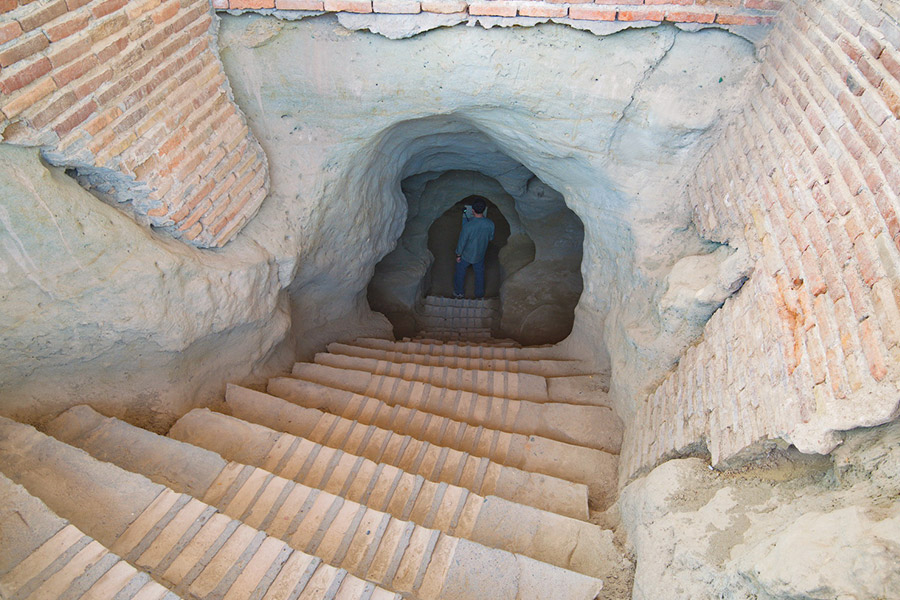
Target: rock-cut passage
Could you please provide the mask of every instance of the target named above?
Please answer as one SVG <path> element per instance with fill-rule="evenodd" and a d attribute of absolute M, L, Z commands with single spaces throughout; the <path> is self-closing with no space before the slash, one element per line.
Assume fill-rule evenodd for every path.
<path fill-rule="evenodd" d="M 564 197 L 541 181 L 532 172 L 497 149 L 489 137 L 458 119 L 432 118 L 397 126 L 391 132 L 401 140 L 409 135 L 425 156 L 436 155 L 434 169 L 470 164 L 480 169 L 430 171 L 406 177 L 401 185 L 408 208 L 406 223 L 394 249 L 379 262 L 367 290 L 370 307 L 388 316 L 396 336 L 410 336 L 427 329 L 435 333 L 427 308 L 441 298 L 452 298 L 452 280 L 455 264 L 455 249 L 462 222 L 461 214 L 464 198 L 476 194 L 488 199 L 487 215 L 495 224 L 495 236 L 486 254 L 486 297 L 497 301 L 489 303 L 496 322 L 492 332 L 528 345 L 560 342 L 573 330 L 574 310 L 583 289 L 581 269 L 584 228 L 578 216 L 567 207 Z M 446 127 L 453 135 L 418 137 L 420 129 L 430 125 Z M 474 299 L 474 274 L 469 270 L 466 281 L 466 298 Z M 473 159 L 467 154 L 472 147 L 481 152 Z"/>
<path fill-rule="evenodd" d="M 458 202 L 436 219 L 428 229 L 428 250 L 434 258 L 430 271 L 426 276 L 426 284 L 429 296 L 453 297 L 453 279 L 455 268 L 455 248 L 462 228 L 464 203 L 462 197 Z M 485 257 L 485 297 L 489 298 L 498 297 L 505 274 L 500 258 L 500 254 L 510 235 L 510 225 L 496 205 L 488 199 L 488 206 L 486 215 L 495 225 L 494 239 L 489 243 Z M 474 272 L 469 268 L 465 282 L 465 295 L 469 298 L 474 297 Z"/>

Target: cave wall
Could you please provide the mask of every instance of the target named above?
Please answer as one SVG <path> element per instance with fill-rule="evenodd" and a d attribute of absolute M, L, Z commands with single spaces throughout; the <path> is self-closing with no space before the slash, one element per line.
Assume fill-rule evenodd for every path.
<path fill-rule="evenodd" d="M 130 216 L 94 197 L 60 169 L 42 162 L 37 149 L 0 144 L 0 409 L 0 414 L 35 424 L 81 402 L 155 431 L 163 431 L 191 408 L 221 401 L 226 381 L 259 382 L 274 371 L 288 368 L 293 354 L 282 344 L 289 330 L 289 308 L 277 260 L 247 235 L 214 252 L 196 249 L 139 225 Z"/>
<path fill-rule="evenodd" d="M 0 6 L 0 130 L 4 143 L 42 147 L 44 158 L 55 165 L 77 169 L 82 182 L 129 211 L 140 221 L 167 230 L 172 236 L 199 247 L 222 247 L 256 212 L 267 194 L 266 159 L 236 105 L 231 101 L 230 88 L 215 50 L 215 19 L 207 0 L 54 0 L 50 2 L 3 2 Z"/>
<path fill-rule="evenodd" d="M 748 282 L 707 323 L 701 341 L 687 350 L 674 372 L 648 397 L 627 429 L 622 472 L 626 477 L 669 457 L 708 447 L 714 463 L 723 464 L 766 448 L 768 439 L 784 438 L 806 452 L 828 452 L 841 442 L 837 431 L 883 423 L 897 416 L 900 375 L 900 227 L 897 192 L 900 188 L 900 28 L 896 4 L 864 1 L 789 2 L 764 48 L 765 64 L 742 112 L 730 123 L 718 143 L 709 151 L 685 191 L 704 236 L 746 249 L 755 262 Z"/>
<path fill-rule="evenodd" d="M 429 250 L 429 229 L 435 220 L 456 203 L 469 195 L 481 195 L 489 199 L 497 206 L 509 223 L 511 235 L 521 235 L 522 225 L 515 207 L 515 201 L 498 181 L 480 173 L 464 171 L 450 171 L 442 173 L 425 173 L 408 178 L 402 184 L 408 208 L 403 232 L 397 241 L 396 247 L 377 264 L 371 281 L 368 286 L 368 300 L 372 309 L 387 315 L 394 327 L 395 334 L 410 335 L 416 331 L 417 304 L 427 292 L 426 277 L 433 266 L 434 256 Z"/>
<path fill-rule="evenodd" d="M 533 242 L 534 256 L 532 261 L 509 274 L 501 288 L 501 313 L 500 333 L 525 345 L 558 343 L 571 333 L 574 322 L 574 310 L 579 301 L 583 287 L 581 270 L 584 230 L 581 221 L 566 205 L 563 196 L 536 178 L 532 178 L 517 202 L 517 209 L 525 230 Z M 530 244 L 519 251 L 531 252 Z M 515 250 L 511 247 L 508 252 L 511 256 Z"/>
<path fill-rule="evenodd" d="M 163 343 L 165 357 L 141 373 L 159 391 L 173 368 L 168 351 L 213 344 L 221 333 L 275 319 L 254 346 L 252 363 L 273 350 L 286 333 L 282 289 L 290 299 L 291 345 L 298 357 L 307 356 L 329 341 L 365 334 L 386 335 L 390 326 L 365 303 L 365 286 L 378 260 L 396 244 L 407 210 L 398 185 L 405 177 L 430 170 L 481 167 L 480 160 L 447 157 L 441 149 L 477 134 L 559 191 L 585 225 L 583 277 L 585 288 L 566 347 L 612 373 L 612 400 L 626 420 L 636 411 L 635 403 L 659 381 L 744 273 L 745 253 L 738 243 L 717 245 L 693 229 L 688 201 L 671 202 L 708 147 L 716 126 L 744 96 L 743 78 L 756 68 L 753 45 L 722 31 L 687 31 L 699 22 L 760 24 L 771 20 L 776 5 L 638 7 L 600 15 L 597 7 L 563 3 L 544 15 L 538 3 L 489 3 L 509 20 L 489 20 L 478 3 L 460 3 L 448 22 L 431 20 L 426 2 L 417 15 L 364 15 L 348 9 L 336 16 L 293 22 L 262 16 L 225 17 L 222 33 L 216 38 L 207 5 L 196 2 L 58 2 L 1 4 L 3 141 L 42 147 L 44 160 L 69 168 L 97 195 L 127 210 L 138 224 L 151 226 L 148 248 L 165 241 L 159 231 L 199 245 L 221 245 L 241 230 L 242 246 L 259 250 L 251 261 L 270 274 L 256 289 L 232 287 L 226 327 L 201 320 L 174 344 Z M 32 367 L 7 372 L 8 406 L 23 406 L 47 385 L 38 378 L 26 383 L 24 374 L 63 352 L 66 336 L 35 355 Z M 546 24 L 531 28 L 444 28 L 398 43 L 345 28 L 415 32 L 453 22 L 535 25 L 553 18 L 573 27 Z M 165 322 L 147 319 L 134 337 L 95 333 L 93 339 L 112 340 L 109 349 L 152 349 Z M 29 332 L 18 320 L 7 336 L 8 347 L 27 348 Z M 662 19 L 682 23 L 597 37 L 574 26 L 605 33 L 627 26 L 658 25 Z M 189 255 L 188 264 L 205 272 L 222 255 Z M 177 407 L 200 402 L 191 383 L 178 392 Z M 85 349 L 72 364 L 73 371 L 109 351 Z M 506 176 L 505 188 L 525 194 L 528 181 Z M 182 285 L 176 295 L 189 315 L 194 300 Z M 266 149 L 272 192 L 265 204 L 267 163 L 252 134 Z M 22 267 L 8 250 L 5 263 L 27 274 L 41 269 Z M 186 365 L 171 386 L 197 379 Z M 87 289 L 73 314 L 90 314 Z M 374 3 L 371 11 L 400 11 L 397 4 Z M 68 396 L 74 404 L 90 393 L 84 385 Z M 38 161 L 25 180 L 39 181 L 44 176 Z M 594 29 L 593 21 L 613 18 L 613 29 Z M 119 380 L 121 396 L 141 387 Z M 253 294 L 263 294 L 265 310 L 257 313 Z M 131 292 L 106 279 L 123 299 Z M 161 106 L 163 99 L 179 102 L 177 111 Z M 210 369 L 219 383 L 229 369 Z M 399 133 L 392 128 L 407 120 L 414 125 Z M 702 276 L 676 278 L 691 267 Z M 8 279 L 15 294 L 25 280 Z M 106 234 L 99 229 L 84 234 L 97 240 Z M 231 378 L 244 377 L 255 368 L 252 364 Z M 79 196 L 85 206 L 97 201 L 93 196 Z M 170 395 L 154 392 L 157 406 Z M 217 52 L 223 57 L 228 79 L 223 76 Z M 760 29 L 751 27 L 743 35 L 754 38 Z"/>

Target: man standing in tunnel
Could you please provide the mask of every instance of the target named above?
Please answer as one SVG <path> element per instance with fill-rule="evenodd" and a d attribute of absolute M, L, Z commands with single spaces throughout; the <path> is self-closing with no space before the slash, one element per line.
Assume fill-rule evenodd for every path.
<path fill-rule="evenodd" d="M 454 297 L 459 299 L 464 297 L 465 274 L 469 266 L 473 267 L 475 275 L 475 298 L 483 298 L 485 293 L 485 279 L 484 275 L 486 250 L 489 242 L 494 238 L 494 223 L 484 215 L 487 205 L 485 198 L 472 195 L 462 201 L 467 205 L 471 204 L 472 210 L 471 219 L 466 214 L 456 249 L 456 263 L 454 279 Z"/>

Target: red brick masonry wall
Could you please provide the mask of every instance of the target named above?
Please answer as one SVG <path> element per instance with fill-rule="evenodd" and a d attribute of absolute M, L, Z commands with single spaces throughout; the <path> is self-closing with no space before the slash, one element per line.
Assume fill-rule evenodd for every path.
<path fill-rule="evenodd" d="M 606 0 L 482 0 L 478 1 L 448 0 L 211 0 L 216 9 L 247 10 L 272 9 L 288 11 L 310 11 L 397 14 L 433 13 L 472 16 L 553 18 L 592 21 L 644 21 L 688 23 L 717 23 L 723 25 L 769 25 L 782 4 L 781 0 Z"/>
<path fill-rule="evenodd" d="M 749 249 L 757 264 L 749 282 L 708 321 L 702 340 L 684 355 L 676 369 L 640 407 L 623 451 L 623 477 L 630 477 L 668 457 L 689 453 L 705 442 L 716 464 L 751 453 L 761 440 L 786 437 L 804 451 L 827 451 L 837 443 L 834 431 L 883 423 L 895 415 L 900 397 L 900 198 L 900 24 L 871 0 L 808 1 L 788 3 L 766 43 L 759 88 L 702 162 L 686 192 L 695 212 L 695 222 L 706 237 Z"/>
<path fill-rule="evenodd" d="M 135 211 L 148 217 L 153 225 L 170 227 L 175 236 L 199 247 L 223 246 L 256 212 L 267 193 L 267 167 L 264 155 L 249 131 L 244 117 L 229 97 L 229 89 L 219 58 L 211 46 L 212 13 L 208 0 L 0 0 L 0 127 L 5 143 L 42 146 L 52 162 L 94 171 L 112 186 L 109 191 L 120 201 L 132 200 Z"/>

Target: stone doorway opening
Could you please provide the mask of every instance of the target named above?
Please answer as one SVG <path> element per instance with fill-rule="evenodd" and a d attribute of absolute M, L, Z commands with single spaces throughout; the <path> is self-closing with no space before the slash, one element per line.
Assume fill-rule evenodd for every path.
<path fill-rule="evenodd" d="M 461 199 L 432 223 L 428 230 L 428 249 L 434 258 L 432 265 L 425 277 L 428 283 L 426 296 L 452 297 L 453 293 L 453 280 L 455 269 L 455 248 L 462 226 L 462 214 L 465 204 Z M 494 238 L 488 246 L 485 258 L 485 298 L 499 297 L 502 282 L 505 278 L 505 272 L 500 257 L 510 235 L 510 225 L 497 206 L 488 199 L 487 217 L 496 225 Z M 474 272 L 470 269 L 466 273 L 465 294 L 468 299 L 474 297 Z"/>
<path fill-rule="evenodd" d="M 526 345 L 556 343 L 570 334 L 574 320 L 574 312 L 583 288 L 581 268 L 584 227 L 577 215 L 568 208 L 563 195 L 548 186 L 522 164 L 503 155 L 501 166 L 497 156 L 481 162 L 489 167 L 477 171 L 472 168 L 428 171 L 404 177 L 400 187 L 407 204 L 406 221 L 394 249 L 377 264 L 367 290 L 370 307 L 389 318 L 397 337 L 413 336 L 422 329 L 425 306 L 435 297 L 451 297 L 455 247 L 461 226 L 462 198 L 475 194 L 489 199 L 488 215 L 495 223 L 495 239 L 488 251 L 486 274 L 486 297 L 491 299 L 495 334 Z M 474 274 L 467 274 L 467 297 L 474 298 Z M 455 150 L 451 147 L 442 149 L 444 155 Z M 470 133 L 465 145 L 472 146 Z M 471 158 L 466 161 L 473 165 L 479 162 Z"/>

